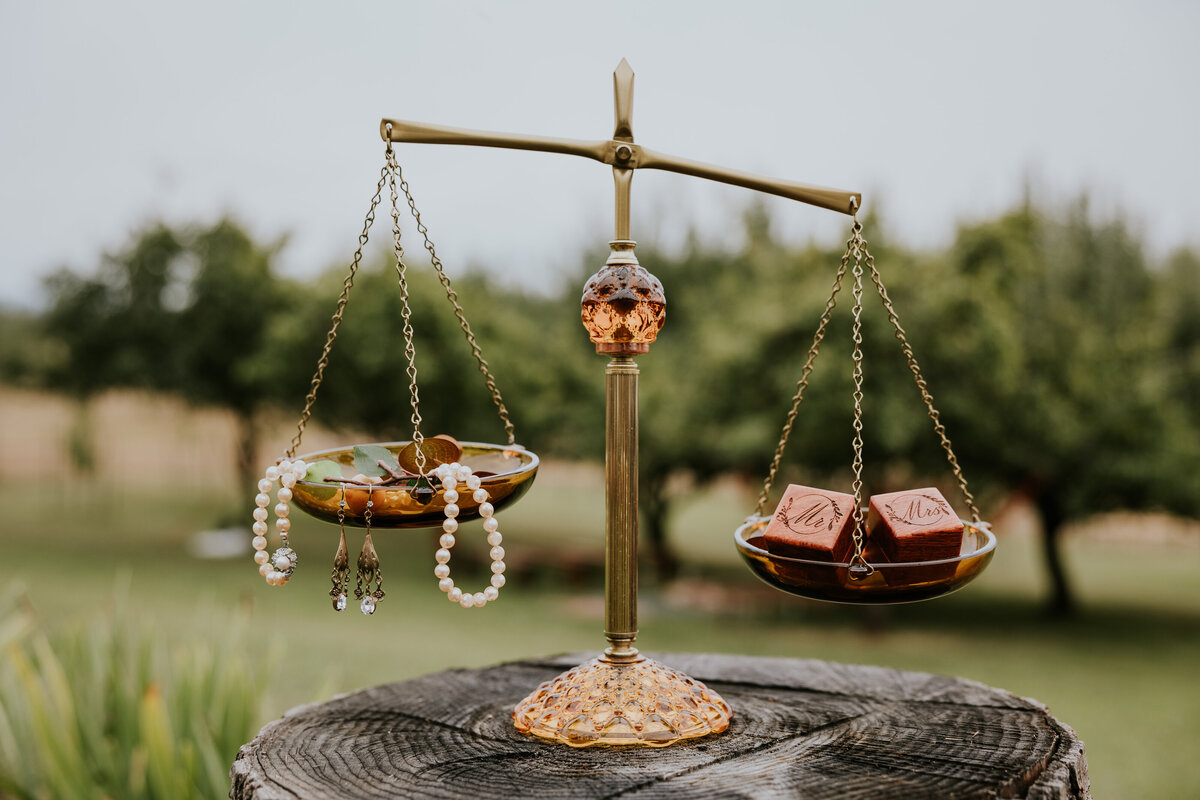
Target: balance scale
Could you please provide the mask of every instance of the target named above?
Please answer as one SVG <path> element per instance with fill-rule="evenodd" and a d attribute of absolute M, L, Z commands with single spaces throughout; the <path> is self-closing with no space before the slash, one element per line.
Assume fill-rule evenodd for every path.
<path fill-rule="evenodd" d="M 371 538 L 371 528 L 444 528 L 437 556 L 440 589 L 466 608 L 495 600 L 504 582 L 503 550 L 495 513 L 517 500 L 532 486 L 539 464 L 537 456 L 519 445 L 498 388 L 433 246 L 395 158 L 392 143 L 485 146 L 582 156 L 612 167 L 615 184 L 615 232 L 607 262 L 586 284 L 581 305 L 581 318 L 598 353 L 610 357 L 606 367 L 605 556 L 605 635 L 609 645 L 600 656 L 536 687 L 512 712 L 518 731 L 576 747 L 599 744 L 661 746 L 726 730 L 734 711 L 703 683 L 643 656 L 634 645 L 637 634 L 638 428 L 638 355 L 648 352 L 665 320 L 665 296 L 660 282 L 638 263 L 630 233 L 630 188 L 635 170 L 658 169 L 748 188 L 852 216 L 852 231 L 754 513 L 734 533 L 734 545 L 755 575 L 778 589 L 807 598 L 848 603 L 896 603 L 931 598 L 959 588 L 984 571 L 994 552 L 996 539 L 980 515 L 860 229 L 861 194 L 749 174 L 652 151 L 634 142 L 632 122 L 634 72 L 624 59 L 614 72 L 615 128 L 610 139 L 590 141 L 469 130 L 384 118 L 379 125 L 387 157 L 290 449 L 261 481 L 255 514 L 255 557 L 268 583 L 282 586 L 295 568 L 296 557 L 287 542 L 289 501 L 317 518 L 340 524 L 342 536 L 331 577 L 333 607 L 341 611 L 348 605 L 350 560 L 345 541 L 345 526 L 367 528 L 354 595 L 364 613 L 372 613 L 383 595 L 381 571 Z M 970 512 L 957 556 L 919 562 L 870 560 L 864 546 L 866 512 L 862 504 L 861 319 L 864 277 L 870 277 L 883 301 Z M 853 557 L 828 561 L 771 553 L 762 535 L 771 520 L 766 504 L 815 359 L 846 272 L 852 274 L 855 395 Z M 316 398 L 376 211 L 385 189 L 389 190 L 410 384 L 413 430 L 412 441 L 365 445 L 296 455 Z M 400 187 L 495 404 L 508 441 L 501 444 L 458 442 L 447 436 L 425 437 L 422 433 L 405 259 L 399 234 Z M 457 588 L 449 577 L 450 550 L 458 523 L 482 517 L 493 549 L 492 585 L 473 595 Z M 272 554 L 266 553 L 266 508 L 275 479 L 281 483 L 275 521 L 283 545 Z"/>

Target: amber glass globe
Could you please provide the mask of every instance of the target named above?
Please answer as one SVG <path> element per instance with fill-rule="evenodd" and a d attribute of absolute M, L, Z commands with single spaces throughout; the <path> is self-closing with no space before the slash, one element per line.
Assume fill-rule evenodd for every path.
<path fill-rule="evenodd" d="M 639 264 L 633 252 L 634 243 L 630 241 L 611 242 L 611 252 L 608 261 L 586 284 L 581 303 L 581 319 L 599 353 L 638 354 L 647 352 L 665 321 L 666 303 L 662 286 L 658 279 Z"/>

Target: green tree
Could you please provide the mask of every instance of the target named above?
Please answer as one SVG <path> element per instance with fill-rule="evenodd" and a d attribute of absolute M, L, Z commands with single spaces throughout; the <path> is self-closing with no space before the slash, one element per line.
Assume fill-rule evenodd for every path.
<path fill-rule="evenodd" d="M 1181 249 L 1171 255 L 1164 271 L 1157 279 L 1156 313 L 1166 329 L 1165 365 L 1169 375 L 1169 385 L 1171 394 L 1189 416 L 1193 427 L 1200 429 L 1200 256 L 1190 249 Z"/>
<path fill-rule="evenodd" d="M 176 365 L 171 388 L 194 402 L 217 405 L 233 411 L 238 431 L 234 465 L 239 487 L 253 487 L 260 465 L 255 462 L 259 436 L 258 413 L 272 398 L 268 379 L 258 367 L 266 333 L 273 317 L 286 311 L 279 283 L 273 272 L 273 263 L 285 241 L 260 246 L 238 223 L 225 218 L 212 226 L 193 230 L 187 238 L 189 259 L 186 265 L 191 274 L 179 276 L 186 300 L 173 318 L 178 332 L 171 344 Z"/>
<path fill-rule="evenodd" d="M 115 386 L 142 386 L 161 389 L 171 388 L 176 366 L 170 349 L 175 337 L 172 314 L 163 302 L 175 266 L 183 247 L 176 232 L 158 223 L 138 233 L 127 249 L 104 256 L 96 276 L 83 276 L 63 268 L 45 281 L 52 302 L 43 319 L 44 333 L 55 353 L 45 370 L 44 378 L 50 386 L 65 391 L 77 400 L 77 413 L 67 443 L 77 465 L 87 471 L 94 466 L 90 429 L 89 401 L 98 391 Z"/>
<path fill-rule="evenodd" d="M 0 379 L 11 385 L 37 386 L 46 382 L 46 371 L 48 366 L 60 357 L 58 349 L 42 335 L 44 327 L 41 314 L 34 311 L 8 308 L 0 308 Z"/>
<path fill-rule="evenodd" d="M 556 302 L 497 285 L 481 273 L 455 276 L 453 286 L 513 419 L 519 443 L 541 451 L 572 452 L 581 438 L 575 422 L 593 413 L 585 407 L 595 397 L 577 367 L 564 357 L 567 339 L 561 332 L 572 320 Z M 401 297 L 392 253 L 382 253 L 359 269 L 314 407 L 314 418 L 335 429 L 366 431 L 371 438 L 405 440 L 412 434 L 409 382 L 404 343 Z M 409 287 L 423 434 L 447 433 L 463 440 L 505 442 L 503 426 L 444 290 L 430 265 L 413 259 L 407 273 Z M 327 271 L 314 286 L 289 286 L 287 304 L 295 312 L 273 320 L 262 362 L 281 405 L 299 409 L 322 348 L 347 268 L 340 266 Z M 598 412 L 603 419 L 602 397 Z"/>
<path fill-rule="evenodd" d="M 1111 509 L 1162 510 L 1194 516 L 1200 513 L 1191 473 L 1200 455 L 1196 428 L 1170 390 L 1171 357 L 1166 346 L 1168 331 L 1156 309 L 1155 273 L 1147 267 L 1141 245 L 1120 220 L 1094 224 L 1083 201 L 1061 219 L 1025 207 L 993 221 L 963 228 L 918 316 L 920 338 L 929 343 L 934 385 L 954 386 L 945 396 L 945 420 L 964 432 L 960 453 L 969 470 L 993 485 L 1014 487 L 1028 497 L 1041 517 L 1045 561 L 1052 587 L 1050 610 L 1057 615 L 1071 613 L 1075 604 L 1061 554 L 1061 536 L 1065 523 Z"/>
<path fill-rule="evenodd" d="M 1195 264 L 1185 253 L 1173 260 L 1170 292 L 1156 288 L 1165 279 L 1146 265 L 1141 244 L 1120 221 L 1093 223 L 1084 205 L 1057 217 L 1027 207 L 963 230 L 945 254 L 919 254 L 894 247 L 877 235 L 878 220 L 866 220 L 871 247 L 973 487 L 995 500 L 1015 490 L 1025 493 L 1041 515 L 1052 611 L 1067 614 L 1075 605 L 1060 552 L 1065 523 L 1108 509 L 1162 509 L 1191 516 L 1200 512 L 1190 477 L 1200 453 L 1194 417 L 1195 367 Z M 745 217 L 746 245 L 738 252 L 697 244 L 675 257 L 644 249 L 639 259 L 662 280 L 668 297 L 668 322 L 642 364 L 642 502 L 647 539 L 664 574 L 677 566 L 664 534 L 674 496 L 669 487 L 682 476 L 698 484 L 721 474 L 764 475 L 840 256 L 840 250 L 788 249 L 773 239 L 766 214 L 754 207 Z M 908 481 L 933 481 L 951 485 L 949 468 L 879 300 L 867 279 L 864 313 L 866 461 L 868 491 L 886 490 Z M 850 280 L 847 276 L 784 461 L 785 475 L 848 485 L 851 429 L 849 330 Z"/>
<path fill-rule="evenodd" d="M 101 267 L 93 277 L 62 269 L 47 281 L 52 303 L 44 318 L 46 335 L 58 345 L 58 356 L 47 369 L 47 382 L 80 398 L 81 415 L 72 437 L 72 448 L 81 464 L 91 461 L 86 425 L 87 399 L 105 388 L 123 386 L 174 392 L 196 402 L 209 403 L 232 409 L 238 422 L 239 441 L 234 468 L 242 486 L 254 483 L 253 456 L 257 439 L 255 415 L 271 391 L 257 365 L 257 353 L 271 318 L 283 310 L 272 264 L 282 243 L 261 247 L 235 222 L 226 218 L 211 226 L 178 231 L 159 222 L 135 234 L 127 248 L 102 260 Z"/>

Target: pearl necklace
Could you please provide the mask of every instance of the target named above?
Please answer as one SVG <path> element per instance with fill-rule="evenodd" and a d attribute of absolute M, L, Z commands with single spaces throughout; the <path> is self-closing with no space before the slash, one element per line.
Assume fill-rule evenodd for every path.
<path fill-rule="evenodd" d="M 442 526 L 444 532 L 439 541 L 440 547 L 435 554 L 437 565 L 433 573 L 439 579 L 438 588 L 447 594 L 449 601 L 458 603 L 463 608 L 481 607 L 498 598 L 499 589 L 505 585 L 504 549 L 501 545 L 502 538 L 487 491 L 482 488 L 482 480 L 468 467 L 455 462 L 438 466 L 434 471 L 434 475 L 441 479 L 446 505 L 444 511 L 446 518 Z M 456 541 L 454 534 L 458 530 L 459 498 L 458 485 L 463 483 L 467 490 L 472 492 L 472 499 L 479 504 L 479 511 L 491 550 L 491 584 L 481 592 L 469 593 L 456 586 L 450 576 L 449 563 L 452 549 Z"/>
<path fill-rule="evenodd" d="M 268 466 L 263 477 L 258 483 L 259 492 L 255 499 L 252 547 L 255 551 L 254 560 L 260 573 L 270 586 L 283 586 L 289 580 L 297 565 L 297 555 L 288 545 L 290 502 L 293 496 L 292 487 L 305 476 L 308 466 L 302 459 L 291 461 L 285 458 L 276 465 Z M 281 537 L 281 545 L 272 555 L 267 552 L 268 543 L 266 538 L 268 509 L 271 499 L 269 492 L 277 481 L 281 484 L 276 496 L 278 502 L 274 508 L 276 529 Z"/>

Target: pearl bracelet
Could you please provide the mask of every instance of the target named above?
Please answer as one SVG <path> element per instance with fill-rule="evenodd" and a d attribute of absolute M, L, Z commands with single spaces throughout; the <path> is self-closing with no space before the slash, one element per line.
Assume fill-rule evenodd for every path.
<path fill-rule="evenodd" d="M 433 574 L 439 579 L 438 588 L 447 594 L 449 601 L 458 603 L 463 608 L 481 607 L 498 598 L 499 589 L 505 585 L 504 549 L 501 545 L 502 539 L 492 504 L 488 503 L 489 493 L 483 488 L 481 479 L 473 474 L 469 467 L 455 462 L 438 466 L 433 474 L 440 479 L 444 490 L 445 510 L 446 518 L 442 526 L 444 532 L 439 541 L 440 546 L 435 555 L 437 563 Z M 459 497 L 458 486 L 464 483 L 467 490 L 472 492 L 472 499 L 479 504 L 479 511 L 491 550 L 491 584 L 481 592 L 468 593 L 456 586 L 450 576 L 449 563 L 458 525 L 457 517 L 460 510 L 457 504 Z"/>
<path fill-rule="evenodd" d="M 297 555 L 288 545 L 290 502 L 293 495 L 292 488 L 296 482 L 304 477 L 307 471 L 307 464 L 301 459 L 291 461 L 285 458 L 276 465 L 268 466 L 258 484 L 259 492 L 255 499 L 252 545 L 254 549 L 254 559 L 260 573 L 270 586 L 283 586 L 289 580 L 297 565 Z M 268 554 L 267 530 L 268 507 L 271 501 L 270 492 L 277 481 L 281 485 L 276 495 L 277 503 L 274 508 L 276 529 L 281 537 L 281 546 L 272 554 Z"/>

